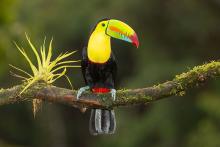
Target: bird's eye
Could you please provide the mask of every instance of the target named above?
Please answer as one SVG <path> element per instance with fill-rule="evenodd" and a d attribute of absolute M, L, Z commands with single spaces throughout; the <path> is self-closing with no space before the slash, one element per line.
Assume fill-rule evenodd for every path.
<path fill-rule="evenodd" d="M 103 28 L 105 25 L 103 22 L 102 24 Z"/>

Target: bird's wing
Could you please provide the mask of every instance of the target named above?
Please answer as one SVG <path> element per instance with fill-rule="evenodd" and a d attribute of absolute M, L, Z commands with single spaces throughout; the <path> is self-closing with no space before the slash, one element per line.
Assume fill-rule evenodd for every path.
<path fill-rule="evenodd" d="M 86 71 L 88 67 L 88 62 L 87 51 L 87 47 L 84 47 L 82 51 L 82 57 L 81 64 L 81 68 L 84 80 L 85 80 L 86 86 L 88 83 L 86 76 Z"/>
<path fill-rule="evenodd" d="M 115 85 L 117 73 L 117 61 L 113 52 L 112 51 L 110 59 L 111 71 L 114 84 Z"/>

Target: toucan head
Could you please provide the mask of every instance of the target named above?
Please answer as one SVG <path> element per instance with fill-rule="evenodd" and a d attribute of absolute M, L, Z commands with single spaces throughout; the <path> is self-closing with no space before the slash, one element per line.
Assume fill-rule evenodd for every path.
<path fill-rule="evenodd" d="M 130 26 L 123 22 L 115 19 L 104 19 L 100 21 L 96 24 L 95 31 L 105 31 L 105 34 L 111 37 L 129 42 L 133 44 L 138 48 L 139 44 L 139 41 L 137 35 L 133 29 Z"/>

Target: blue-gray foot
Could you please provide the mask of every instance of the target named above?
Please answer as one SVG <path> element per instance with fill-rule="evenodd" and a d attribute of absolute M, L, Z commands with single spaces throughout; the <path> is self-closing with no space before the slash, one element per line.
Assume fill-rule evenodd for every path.
<path fill-rule="evenodd" d="M 115 89 L 111 89 L 111 91 L 110 92 L 113 99 L 114 102 L 116 98 L 116 90 Z"/>
<path fill-rule="evenodd" d="M 86 87 L 82 87 L 78 90 L 77 94 L 77 98 L 76 96 L 77 100 L 78 100 L 80 96 L 81 96 L 83 92 L 90 89 L 90 87 L 88 86 L 84 86 Z"/>

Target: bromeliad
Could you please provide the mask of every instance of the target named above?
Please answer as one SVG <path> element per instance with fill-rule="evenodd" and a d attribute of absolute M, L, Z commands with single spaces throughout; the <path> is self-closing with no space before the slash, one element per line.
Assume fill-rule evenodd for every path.
<path fill-rule="evenodd" d="M 77 95 L 77 100 L 85 90 L 90 90 L 94 93 L 110 93 L 114 101 L 116 98 L 115 82 L 117 69 L 117 64 L 113 53 L 111 49 L 111 37 L 123 40 L 132 43 L 137 47 L 139 46 L 138 38 L 134 30 L 129 26 L 121 21 L 113 19 L 103 19 L 97 23 L 90 36 L 87 47 L 83 48 L 81 64 L 82 72 L 86 85 L 86 86 L 79 89 Z M 92 109 L 90 119 L 89 127 L 91 135 L 106 134 L 114 134 L 116 127 L 116 123 L 114 110 L 104 109 Z"/>
<path fill-rule="evenodd" d="M 42 81 L 46 83 L 47 84 L 52 84 L 58 79 L 64 76 L 66 78 L 72 88 L 72 85 L 69 79 L 66 74 L 67 69 L 73 67 L 80 67 L 77 65 L 73 65 L 71 64 L 79 62 L 79 60 L 68 60 L 66 59 L 77 51 L 74 51 L 69 53 L 67 52 L 63 54 L 61 54 L 54 59 L 52 59 L 53 52 L 52 41 L 51 39 L 47 50 L 45 43 L 46 43 L 46 37 L 43 44 L 40 48 L 40 50 L 37 50 L 37 49 L 32 43 L 30 39 L 26 33 L 26 38 L 29 44 L 31 49 L 35 55 L 35 56 L 37 60 L 37 65 L 33 64 L 33 59 L 27 54 L 23 47 L 19 47 L 15 42 L 16 47 L 23 56 L 29 64 L 30 68 L 32 71 L 32 73 L 29 73 L 15 66 L 11 65 L 9 65 L 20 73 L 24 73 L 22 75 L 18 74 L 12 73 L 15 77 L 22 78 L 24 81 L 24 87 L 25 88 L 21 89 L 20 95 L 24 92 L 31 86 L 35 83 Z M 38 99 L 33 99 L 33 111 L 34 117 L 40 108 L 42 103 L 42 100 Z"/>

